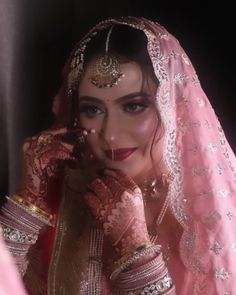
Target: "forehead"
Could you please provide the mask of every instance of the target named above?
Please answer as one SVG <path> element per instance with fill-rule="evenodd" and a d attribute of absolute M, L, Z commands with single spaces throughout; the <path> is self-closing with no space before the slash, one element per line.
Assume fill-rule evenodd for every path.
<path fill-rule="evenodd" d="M 133 62 L 129 62 L 120 64 L 120 72 L 124 75 L 118 83 L 112 87 L 105 88 L 99 88 L 91 83 L 91 79 L 93 75 L 93 61 L 88 66 L 82 79 L 80 83 L 79 90 L 79 96 L 91 96 L 103 99 L 113 99 L 124 96 L 130 93 L 143 91 L 149 94 L 153 94 L 157 87 L 155 83 L 150 79 L 144 77 L 142 71 L 140 67 L 137 63 Z"/>

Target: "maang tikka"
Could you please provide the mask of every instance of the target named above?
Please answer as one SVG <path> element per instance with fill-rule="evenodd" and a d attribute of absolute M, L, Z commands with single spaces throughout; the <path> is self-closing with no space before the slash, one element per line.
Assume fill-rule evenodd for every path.
<path fill-rule="evenodd" d="M 93 66 L 93 74 L 91 78 L 91 83 L 97 87 L 99 88 L 112 87 L 118 83 L 118 82 L 124 75 L 120 70 L 120 63 L 117 57 L 116 57 L 110 53 L 109 52 L 109 43 L 112 30 L 114 26 L 112 26 L 109 30 L 107 36 L 105 46 L 105 52 L 104 54 L 97 57 Z"/>

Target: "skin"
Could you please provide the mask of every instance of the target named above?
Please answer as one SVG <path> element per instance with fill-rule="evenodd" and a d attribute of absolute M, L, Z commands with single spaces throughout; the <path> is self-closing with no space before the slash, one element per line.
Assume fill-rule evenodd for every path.
<path fill-rule="evenodd" d="M 95 133 L 88 133 L 86 140 L 92 152 L 107 173 L 116 177 L 115 170 L 120 170 L 125 174 L 131 177 L 139 185 L 143 180 L 151 175 L 158 178 L 166 171 L 162 161 L 163 147 L 163 139 L 159 137 L 160 132 L 155 99 L 158 85 L 151 78 L 147 79 L 143 79 L 143 75 L 140 67 L 137 63 L 133 62 L 124 63 L 119 66 L 124 76 L 117 84 L 110 88 L 98 88 L 90 82 L 93 75 L 93 60 L 88 66 L 80 83 L 78 92 L 80 113 L 79 115 L 81 127 L 87 130 L 96 129 Z M 166 195 L 164 189 L 158 202 L 154 200 L 149 202 L 144 209 L 145 218 L 147 227 L 153 225 L 163 205 Z M 119 149 L 122 148 L 138 148 L 129 157 L 121 161 L 113 161 L 107 157 L 104 151 L 108 149 Z M 167 212 L 164 222 L 158 228 L 158 232 L 171 232 L 174 222 L 170 214 Z M 132 267 L 142 264 L 156 256 L 152 253 L 139 260 Z M 103 195 L 98 198 L 103 198 Z"/>
<path fill-rule="evenodd" d="M 104 168 L 113 169 L 119 169 L 124 173 L 130 176 L 138 182 L 143 178 L 147 176 L 153 168 L 153 164 L 158 163 L 161 157 L 160 141 L 156 144 L 154 139 L 159 122 L 158 121 L 154 100 L 157 89 L 157 84 L 149 78 L 145 81 L 140 67 L 137 63 L 133 62 L 124 63 L 119 66 L 124 76 L 117 84 L 110 88 L 98 88 L 91 83 L 91 78 L 93 74 L 93 61 L 88 65 L 78 90 L 80 111 L 80 125 L 87 130 L 95 129 L 96 133 L 87 135 L 87 142 L 92 152 Z M 119 161 L 113 161 L 107 157 L 104 151 L 108 149 L 119 149 L 122 148 L 137 148 L 127 159 Z M 151 151 L 155 157 L 151 158 Z"/>

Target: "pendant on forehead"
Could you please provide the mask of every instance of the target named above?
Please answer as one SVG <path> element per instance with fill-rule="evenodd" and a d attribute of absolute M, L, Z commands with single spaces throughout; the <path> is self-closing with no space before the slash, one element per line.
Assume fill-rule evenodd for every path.
<path fill-rule="evenodd" d="M 105 47 L 105 52 L 104 54 L 97 57 L 94 63 L 93 67 L 93 71 L 91 79 L 91 83 L 97 87 L 99 88 L 112 87 L 117 84 L 124 75 L 120 70 L 120 63 L 118 58 L 108 52 L 110 36 L 113 28 L 113 26 L 112 26 L 109 31 L 107 35 Z"/>
<path fill-rule="evenodd" d="M 110 87 L 117 85 L 118 81 L 123 77 L 123 75 L 120 71 L 120 67 L 119 60 L 115 57 L 110 54 L 105 54 L 105 55 L 98 57 L 96 61 L 95 62 L 93 70 L 93 75 L 91 78 L 91 83 L 97 87 L 99 88 Z"/>

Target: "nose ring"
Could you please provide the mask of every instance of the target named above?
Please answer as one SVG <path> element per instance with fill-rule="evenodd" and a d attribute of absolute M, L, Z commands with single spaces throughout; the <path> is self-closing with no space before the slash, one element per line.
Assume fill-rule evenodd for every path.
<path fill-rule="evenodd" d="M 114 161 L 114 150 L 115 149 L 111 148 L 111 160 Z"/>

